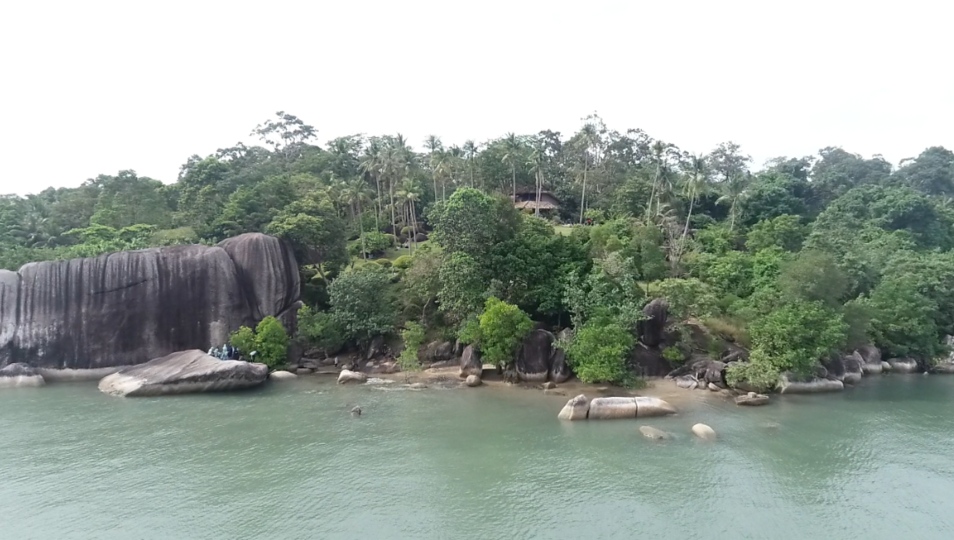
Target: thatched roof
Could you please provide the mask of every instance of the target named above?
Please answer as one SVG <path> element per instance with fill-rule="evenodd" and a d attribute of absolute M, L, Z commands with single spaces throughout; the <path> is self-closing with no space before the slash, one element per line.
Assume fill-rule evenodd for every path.
<path fill-rule="evenodd" d="M 559 207 L 551 202 L 543 200 L 541 200 L 539 204 L 535 201 L 521 201 L 514 204 L 515 208 L 520 209 L 537 209 L 538 207 L 542 210 L 555 210 Z"/>

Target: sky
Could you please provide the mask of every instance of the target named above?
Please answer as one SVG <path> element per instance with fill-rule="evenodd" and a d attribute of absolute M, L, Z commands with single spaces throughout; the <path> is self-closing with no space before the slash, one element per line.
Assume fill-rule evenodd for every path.
<path fill-rule="evenodd" d="M 420 1 L 270 1 L 36 2 L 2 2 L 0 10 L 0 193 L 35 193 L 49 186 L 77 186 L 88 178 L 127 169 L 168 182 L 175 181 L 180 166 L 192 154 L 206 155 L 240 141 L 252 143 L 251 130 L 281 109 L 318 128 L 319 141 L 354 133 L 403 133 L 417 148 L 428 134 L 438 134 L 447 145 L 551 129 L 568 135 L 578 129 L 584 116 L 597 111 L 611 129 L 637 128 L 694 153 L 709 151 L 722 141 L 734 141 L 759 164 L 778 155 L 803 156 L 832 145 L 869 157 L 879 153 L 893 163 L 936 145 L 954 148 L 954 39 L 949 30 L 954 8 L 939 0 L 901 2 L 688 0 L 646 1 L 485 0 L 480 2 Z"/>

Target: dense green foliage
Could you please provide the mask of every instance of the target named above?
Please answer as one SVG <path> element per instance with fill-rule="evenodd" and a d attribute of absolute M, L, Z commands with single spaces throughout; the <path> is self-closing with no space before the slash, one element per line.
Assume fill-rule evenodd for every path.
<path fill-rule="evenodd" d="M 283 325 L 275 317 L 269 316 L 260 321 L 253 332 L 251 328 L 243 326 L 231 336 L 230 343 L 242 352 L 243 357 L 248 360 L 263 363 L 273 370 L 286 362 L 289 338 Z"/>
<path fill-rule="evenodd" d="M 516 306 L 493 297 L 486 299 L 484 310 L 476 319 L 476 325 L 472 322 L 464 327 L 459 337 L 463 342 L 477 344 L 485 360 L 502 367 L 508 366 L 513 363 L 516 351 L 521 341 L 532 328 L 533 324 L 529 316 Z"/>
<path fill-rule="evenodd" d="M 878 156 L 867 158 L 830 146 L 809 157 L 777 157 L 758 169 L 736 144 L 725 142 L 706 154 L 691 154 L 637 129 L 613 130 L 592 114 L 576 133 L 507 134 L 496 140 L 447 145 L 434 135 L 417 152 L 402 135 L 339 137 L 317 146 L 315 128 L 284 111 L 254 129 L 259 145 L 237 145 L 186 159 L 175 182 L 167 184 L 126 171 L 97 177 L 75 188 L 48 189 L 32 196 L 0 196 L 0 267 L 15 269 L 27 261 L 90 256 L 117 250 L 193 242 L 214 243 L 234 234 L 260 231 L 286 239 L 299 259 L 305 302 L 298 338 L 324 351 L 357 345 L 417 322 L 428 336 L 470 333 L 481 339 L 482 351 L 507 364 L 517 335 L 482 334 L 488 299 L 499 299 L 492 313 L 518 314 L 557 328 L 575 326 L 576 339 L 566 345 L 583 378 L 617 382 L 625 378 L 643 306 L 654 297 L 667 298 L 673 323 L 702 322 L 714 334 L 751 348 L 751 363 L 733 369 L 732 378 L 768 385 L 782 371 L 807 371 L 824 356 L 872 342 L 888 356 L 908 356 L 927 363 L 942 352 L 942 336 L 954 333 L 954 152 L 935 146 L 895 167 Z M 547 191 L 560 201 L 557 210 L 516 211 L 509 196 Z M 251 329 L 236 334 L 237 341 L 256 338 Z M 683 343 L 665 352 L 674 363 Z"/>
<path fill-rule="evenodd" d="M 420 366 L 419 351 L 425 340 L 425 329 L 419 324 L 412 321 L 408 321 L 401 333 L 404 348 L 398 358 L 397 362 L 403 372 L 410 372 L 420 370 Z"/>

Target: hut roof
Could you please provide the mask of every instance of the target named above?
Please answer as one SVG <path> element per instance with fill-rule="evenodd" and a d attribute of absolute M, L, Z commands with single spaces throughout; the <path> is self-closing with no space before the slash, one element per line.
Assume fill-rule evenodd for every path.
<path fill-rule="evenodd" d="M 559 207 L 557 205 L 549 201 L 541 200 L 539 204 L 534 200 L 529 201 L 519 201 L 514 204 L 515 208 L 520 209 L 536 209 L 538 208 L 542 210 L 555 210 Z"/>

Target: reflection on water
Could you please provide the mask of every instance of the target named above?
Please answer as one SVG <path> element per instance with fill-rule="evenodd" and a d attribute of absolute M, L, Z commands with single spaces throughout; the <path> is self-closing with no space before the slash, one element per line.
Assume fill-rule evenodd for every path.
<path fill-rule="evenodd" d="M 334 385 L 323 379 L 305 378 L 247 393 L 117 400 L 99 393 L 91 383 L 0 391 L 0 502 L 3 538 L 133 538 L 222 539 L 245 538 L 633 538 L 647 536 L 655 540 L 704 538 L 947 539 L 954 537 L 954 517 L 948 511 L 954 488 L 954 469 L 949 464 L 954 437 L 950 399 L 954 392 L 954 377 L 893 376 L 866 380 L 861 386 L 837 395 L 784 397 L 763 408 L 742 409 L 728 402 L 691 400 L 680 415 L 664 419 L 561 423 L 555 417 L 566 398 L 550 398 L 532 390 L 486 388 L 414 391 Z M 705 442 L 691 437 L 690 425 L 704 421 L 720 433 L 717 442 Z M 672 441 L 653 441 L 642 437 L 637 428 L 645 423 L 676 434 Z M 356 419 L 348 411 L 359 404 L 365 413 Z"/>

